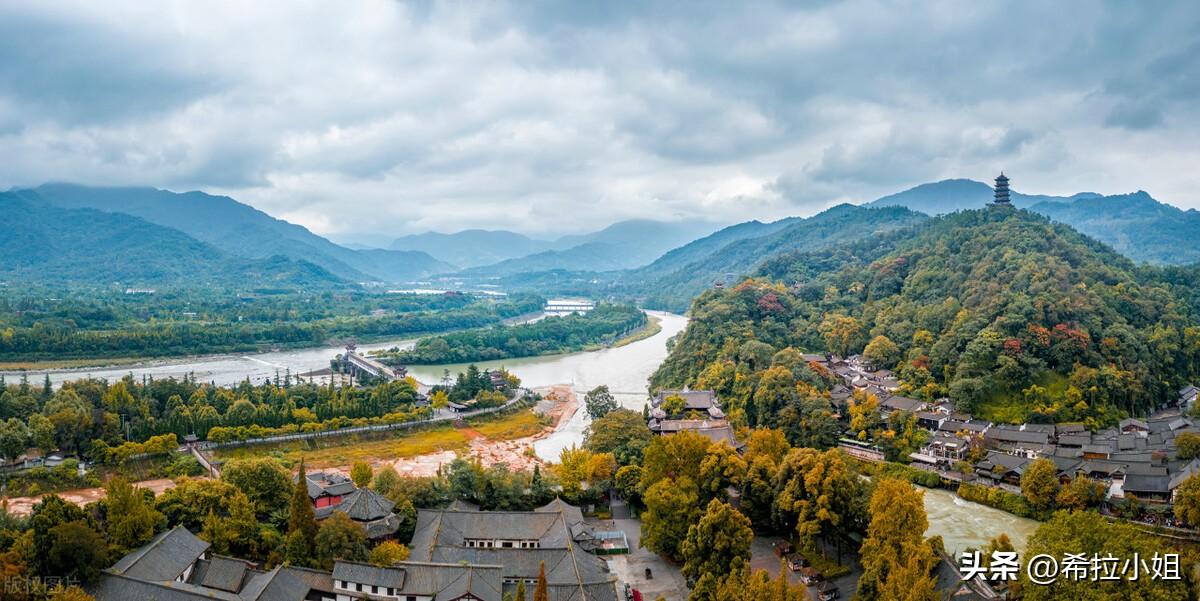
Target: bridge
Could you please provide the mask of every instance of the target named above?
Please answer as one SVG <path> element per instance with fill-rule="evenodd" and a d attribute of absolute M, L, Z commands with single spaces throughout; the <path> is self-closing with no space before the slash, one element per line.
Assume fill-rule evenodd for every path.
<path fill-rule="evenodd" d="M 406 374 L 405 368 L 391 368 L 376 360 L 356 352 L 356 346 L 351 344 L 346 346 L 346 352 L 341 356 L 340 367 L 342 371 L 358 377 L 365 375 L 376 378 L 380 378 L 390 381 L 404 378 Z"/>

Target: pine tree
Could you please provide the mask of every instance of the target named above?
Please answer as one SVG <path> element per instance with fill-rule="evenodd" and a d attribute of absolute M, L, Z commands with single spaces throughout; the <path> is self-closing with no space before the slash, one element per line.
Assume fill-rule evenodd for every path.
<path fill-rule="evenodd" d="M 516 601 L 527 601 L 527 592 L 525 586 L 524 580 L 520 580 L 517 587 L 516 591 L 515 596 Z"/>
<path fill-rule="evenodd" d="M 306 565 L 311 561 L 313 554 L 312 545 L 318 531 L 318 526 L 315 520 L 313 506 L 308 494 L 306 472 L 303 459 L 301 459 L 298 477 L 291 500 L 288 527 L 288 540 L 287 557 L 290 562 Z"/>

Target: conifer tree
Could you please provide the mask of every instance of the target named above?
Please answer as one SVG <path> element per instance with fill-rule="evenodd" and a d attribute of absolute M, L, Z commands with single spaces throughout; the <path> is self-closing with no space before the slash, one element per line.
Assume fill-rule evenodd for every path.
<path fill-rule="evenodd" d="M 288 527 L 287 559 L 294 564 L 306 565 L 311 561 L 313 552 L 312 545 L 318 531 L 312 504 L 308 494 L 306 472 L 303 459 L 301 459 L 297 480 L 291 500 Z"/>
<path fill-rule="evenodd" d="M 545 572 L 545 567 L 544 562 L 540 562 L 538 579 L 534 594 L 534 597 L 533 601 L 549 601 L 548 588 Z"/>

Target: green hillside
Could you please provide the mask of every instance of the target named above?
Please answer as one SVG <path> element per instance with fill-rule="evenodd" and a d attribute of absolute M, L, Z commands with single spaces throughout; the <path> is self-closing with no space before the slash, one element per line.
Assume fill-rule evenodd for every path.
<path fill-rule="evenodd" d="M 32 191 L 0 193 L 0 212 L 5 218 L 5 235 L 0 236 L 0 279 L 48 284 L 119 284 L 127 286 L 177 284 L 196 286 L 320 286 L 343 283 L 341 279 L 308 262 L 276 257 L 253 261 L 233 257 L 182 232 L 127 215 L 86 209 L 63 209 L 51 206 Z"/>
<path fill-rule="evenodd" d="M 1182 384 L 1200 374 L 1200 329 L 1187 283 L 1195 279 L 1194 270 L 1141 268 L 1109 248 L 1063 225 L 1026 211 L 985 209 L 945 215 L 907 230 L 880 235 L 819 251 L 785 253 L 770 258 L 758 269 L 758 278 L 725 291 L 710 291 L 696 300 L 689 325 L 652 381 L 657 386 L 699 385 L 716 387 L 745 404 L 753 395 L 757 375 L 772 363 L 772 354 L 788 348 L 844 354 L 859 353 L 873 341 L 872 355 L 888 367 L 895 367 L 913 395 L 931 399 L 948 394 L 965 410 L 998 419 L 1052 421 L 1083 419 L 1106 424 L 1125 414 L 1144 414 L 1172 397 Z"/>

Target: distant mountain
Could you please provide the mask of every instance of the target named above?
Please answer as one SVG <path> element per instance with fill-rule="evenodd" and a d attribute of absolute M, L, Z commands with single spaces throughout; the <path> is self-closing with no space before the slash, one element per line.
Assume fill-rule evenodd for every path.
<path fill-rule="evenodd" d="M 316 264 L 342 278 L 357 281 L 371 280 L 406 281 L 420 278 L 430 274 L 454 270 L 452 266 L 421 252 L 411 251 L 352 250 L 335 244 L 298 225 L 281 220 L 231 198 L 198 192 L 177 193 L 151 188 L 99 188 L 68 184 L 46 184 L 33 190 L 48 202 L 63 208 L 87 208 L 136 216 L 152 223 L 176 229 L 232 255 L 255 259 L 279 255 Z"/>
<path fill-rule="evenodd" d="M 668 251 L 712 232 L 715 227 L 712 223 L 699 221 L 662 222 L 649 220 L 630 220 L 616 223 L 591 234 L 564 236 L 552 244 L 563 249 L 545 251 L 467 270 L 461 273 L 467 276 L 502 276 L 523 273 L 557 270 L 582 271 L 607 271 L 633 268 L 649 264 Z"/>
<path fill-rule="evenodd" d="M 502 230 L 488 230 L 472 229 L 450 234 L 432 232 L 405 236 L 397 239 L 390 245 L 391 249 L 424 252 L 442 261 L 465 268 L 494 264 L 509 259 L 517 258 L 554 249 L 554 242 L 533 239 L 518 233 Z"/>
<path fill-rule="evenodd" d="M 1186 264 L 1200 261 L 1200 250 L 1192 242 L 1200 238 L 1200 213 L 1194 210 L 1184 210 L 1155 200 L 1146 192 L 1140 191 L 1135 193 L 1109 196 L 1086 192 L 1066 197 L 1012 193 L 1012 200 L 1014 205 L 1040 213 L 1110 245 L 1119 252 L 1136 261 L 1164 264 Z M 982 207 L 992 200 L 993 189 L 985 183 L 963 179 L 954 179 L 921 185 L 865 204 L 872 207 L 901 206 L 932 215 Z"/>
<path fill-rule="evenodd" d="M 241 260 L 175 229 L 157 225 L 133 216 L 90 209 L 64 209 L 51 205 L 33 191 L 0 193 L 0 214 L 4 215 L 5 235 L 0 236 L 0 278 L 51 284 L 80 283 L 138 285 L 186 284 L 201 285 L 255 286 L 270 285 L 320 286 L 345 283 L 327 271 L 309 262 L 276 256 L 256 261 Z"/>
<path fill-rule="evenodd" d="M 1117 251 L 1137 261 L 1164 264 L 1186 264 L 1200 261 L 1200 248 L 1193 243 L 1200 238 L 1200 213 L 1193 209 L 1185 211 L 1171 205 L 1159 202 L 1142 190 L 1131 194 L 1093 197 L 1067 202 L 1039 202 L 1030 209 L 1066 224 L 1113 247 Z"/>
<path fill-rule="evenodd" d="M 969 179 L 949 179 L 937 182 L 922 184 L 907 190 L 866 203 L 861 206 L 876 207 L 901 206 L 933 216 L 963 210 L 976 209 L 984 206 L 993 200 L 993 188 L 989 184 Z M 1080 199 L 1098 197 L 1098 194 L 1085 192 L 1066 197 L 1022 194 L 1014 191 L 1011 195 L 1012 204 L 1026 209 L 1040 202 L 1073 202 Z"/>
<path fill-rule="evenodd" d="M 793 218 L 758 226 L 742 224 L 734 228 L 744 228 L 725 235 L 732 240 L 722 246 L 716 241 L 702 241 L 704 246 L 720 246 L 707 254 L 681 249 L 680 255 L 690 256 L 692 260 L 685 263 L 674 256 L 664 256 L 664 262 L 676 263 L 673 270 L 663 270 L 657 263 L 640 270 L 633 270 L 622 278 L 628 291 L 642 298 L 647 307 L 678 311 L 685 311 L 695 296 L 712 286 L 717 279 L 734 279 L 750 272 L 767 257 L 783 252 L 821 249 L 840 243 L 904 227 L 925 220 L 926 216 L 901 207 L 867 208 L 843 204 L 806 219 Z M 734 234 L 749 234 L 738 239 Z M 753 236 L 756 231 L 764 235 Z"/>

